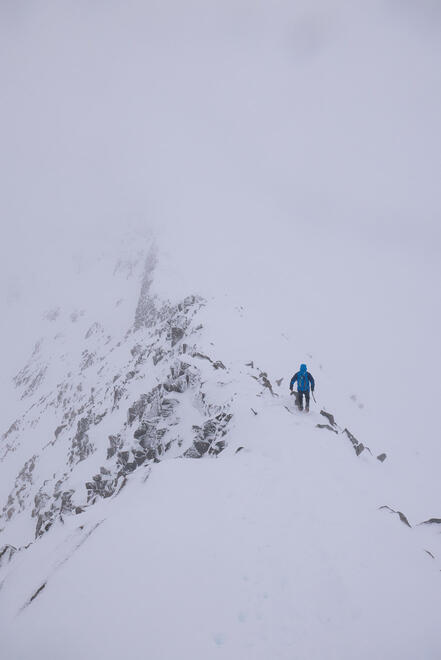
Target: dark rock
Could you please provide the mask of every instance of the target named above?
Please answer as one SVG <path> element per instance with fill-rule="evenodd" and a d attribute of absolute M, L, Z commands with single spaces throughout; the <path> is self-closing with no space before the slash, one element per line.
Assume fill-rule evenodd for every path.
<path fill-rule="evenodd" d="M 347 435 L 353 446 L 356 454 L 358 456 L 365 450 L 367 450 L 372 456 L 372 453 L 370 449 L 362 443 L 360 443 L 354 435 L 346 428 L 345 428 L 343 432 L 343 433 Z"/>
<path fill-rule="evenodd" d="M 325 410 L 321 410 L 320 413 L 323 416 L 328 419 L 329 423 L 334 427 L 336 426 L 336 424 L 334 416 L 330 413 L 326 412 Z"/>
<path fill-rule="evenodd" d="M 155 352 L 152 358 L 152 360 L 155 367 L 161 360 L 162 360 L 165 355 L 165 353 L 162 349 L 158 348 Z"/>
<path fill-rule="evenodd" d="M 134 452 L 134 457 L 135 461 L 138 466 L 142 465 L 145 461 L 147 457 L 146 451 L 136 450 Z"/>
<path fill-rule="evenodd" d="M 135 430 L 134 435 L 133 433 L 134 438 L 139 440 L 144 438 L 149 427 L 149 425 L 145 422 L 144 422 Z"/>
<path fill-rule="evenodd" d="M 208 420 L 208 421 L 204 423 L 203 430 L 203 434 L 204 440 L 211 441 L 215 436 L 218 428 L 218 424 L 213 420 Z"/>
<path fill-rule="evenodd" d="M 194 441 L 194 446 L 199 455 L 200 456 L 204 455 L 208 450 L 210 446 L 210 443 L 206 441 Z"/>
<path fill-rule="evenodd" d="M 28 604 L 32 603 L 37 597 L 37 596 L 41 594 L 41 593 L 44 589 L 46 587 L 46 583 L 43 583 L 32 596 L 30 599 Z"/>
<path fill-rule="evenodd" d="M 141 345 L 139 344 L 135 344 L 130 350 L 132 357 L 136 357 L 141 353 L 142 349 Z"/>
<path fill-rule="evenodd" d="M 15 553 L 17 552 L 17 548 L 11 545 L 7 544 L 1 548 L 0 551 L 0 567 L 10 562 Z"/>
<path fill-rule="evenodd" d="M 67 426 L 68 425 L 64 424 L 57 427 L 54 433 L 56 439 L 57 439 L 59 435 Z"/>
<path fill-rule="evenodd" d="M 422 525 L 426 525 L 441 524 L 441 518 L 431 518 L 423 522 L 418 524 Z"/>
<path fill-rule="evenodd" d="M 183 393 L 187 390 L 189 382 L 189 378 L 185 377 L 180 377 L 176 379 L 171 379 L 163 384 L 164 390 L 169 393 L 174 392 Z"/>
<path fill-rule="evenodd" d="M 188 458 L 199 458 L 202 456 L 201 455 L 198 451 L 194 445 L 192 445 L 189 449 L 184 452 L 183 457 Z"/>
<path fill-rule="evenodd" d="M 215 442 L 210 446 L 209 453 L 212 455 L 216 456 L 221 453 L 224 449 L 226 445 L 225 441 L 224 440 L 220 440 L 216 442 Z"/>
<path fill-rule="evenodd" d="M 195 357 L 209 361 L 211 363 L 213 363 L 212 359 L 208 356 L 199 352 L 193 352 L 192 356 Z"/>
<path fill-rule="evenodd" d="M 83 371 L 89 368 L 95 363 L 96 355 L 95 353 L 92 353 L 87 350 L 86 350 L 82 353 L 81 367 L 80 367 L 82 372 Z"/>
<path fill-rule="evenodd" d="M 18 420 L 16 420 L 1 437 L 2 440 L 4 440 L 11 434 L 19 431 L 19 424 Z"/>
<path fill-rule="evenodd" d="M 358 441 L 355 437 L 346 427 L 343 432 L 344 433 L 345 433 L 350 440 L 353 445 L 356 446 L 360 443 Z"/>
<path fill-rule="evenodd" d="M 121 463 L 125 466 L 127 463 L 129 459 L 129 452 L 127 451 L 122 451 L 118 453 L 118 458 Z"/>
<path fill-rule="evenodd" d="M 68 490 L 70 491 L 65 491 L 61 494 L 61 498 L 60 513 L 70 513 L 73 509 L 74 508 L 71 501 L 73 495 L 75 491 L 73 490 Z"/>
<path fill-rule="evenodd" d="M 128 410 L 127 419 L 129 425 L 133 424 L 136 419 L 141 420 L 141 419 L 150 400 L 149 396 L 147 394 L 143 394 Z"/>
<path fill-rule="evenodd" d="M 412 527 L 409 522 L 406 516 L 400 511 L 395 510 L 388 506 L 388 505 L 384 505 L 378 508 L 381 510 L 387 510 L 392 513 L 397 514 L 402 522 L 407 526 L 411 528 Z"/>
<path fill-rule="evenodd" d="M 337 434 L 338 434 L 338 432 L 328 424 L 316 424 L 316 426 L 317 428 L 326 429 L 331 431 Z"/>
<path fill-rule="evenodd" d="M 108 437 L 110 446 L 107 451 L 107 459 L 109 459 L 116 454 L 117 450 L 121 448 L 122 446 L 122 442 L 121 437 L 120 435 L 114 436 L 112 435 Z"/>
<path fill-rule="evenodd" d="M 217 362 L 213 362 L 213 366 L 215 370 L 221 369 L 226 370 L 226 368 L 224 364 L 220 361 L 215 361 Z"/>
<path fill-rule="evenodd" d="M 171 332 L 171 344 L 173 348 L 184 336 L 185 332 L 182 328 L 178 327 L 172 327 Z"/>
<path fill-rule="evenodd" d="M 121 387 L 114 387 L 113 400 L 113 409 L 114 409 L 118 406 L 119 402 L 124 394 L 126 390 L 123 386 L 119 386 Z"/>
<path fill-rule="evenodd" d="M 103 413 L 95 415 L 93 421 L 94 425 L 98 425 L 104 418 L 106 416 L 107 412 L 103 412 Z"/>
<path fill-rule="evenodd" d="M 77 431 L 72 441 L 68 459 L 70 465 L 76 464 L 86 459 L 94 451 L 94 447 L 89 438 L 88 433 L 87 433 L 93 421 L 93 414 L 89 412 L 89 415 L 80 419 L 77 424 Z"/>
<path fill-rule="evenodd" d="M 402 512 L 398 511 L 397 512 L 401 521 L 409 527 L 411 527 L 411 526 L 407 518 Z"/>
<path fill-rule="evenodd" d="M 85 338 L 85 339 L 89 339 L 92 335 L 97 334 L 103 334 L 104 331 L 102 327 L 98 322 L 94 322 L 90 327 L 86 333 Z"/>
<path fill-rule="evenodd" d="M 36 369 L 35 371 L 31 371 L 29 367 L 26 367 L 13 379 L 16 387 L 26 386 L 21 396 L 21 399 L 27 398 L 33 395 L 43 382 L 47 371 L 47 366 L 45 365 Z"/>
<path fill-rule="evenodd" d="M 178 404 L 179 403 L 177 399 L 164 398 L 161 403 L 160 413 L 162 418 L 166 418 L 170 417 L 173 413 Z"/>
<path fill-rule="evenodd" d="M 273 392 L 272 384 L 271 383 L 266 372 L 260 372 L 259 377 L 261 384 L 271 392 L 272 396 L 279 396 Z"/>
<path fill-rule="evenodd" d="M 376 457 L 380 462 L 384 462 L 386 460 L 387 456 L 385 453 L 383 453 L 381 454 Z"/>
<path fill-rule="evenodd" d="M 145 422 L 143 426 L 144 427 L 140 427 L 140 432 L 143 428 L 144 431 L 141 436 L 137 438 L 139 440 L 139 444 L 145 449 L 151 449 L 153 445 L 155 445 L 158 438 L 157 427 L 154 422 Z"/>
<path fill-rule="evenodd" d="M 49 530 L 53 523 L 53 511 L 48 511 L 43 514 L 39 515 L 37 519 L 35 538 L 42 536 L 45 532 L 49 531 Z"/>

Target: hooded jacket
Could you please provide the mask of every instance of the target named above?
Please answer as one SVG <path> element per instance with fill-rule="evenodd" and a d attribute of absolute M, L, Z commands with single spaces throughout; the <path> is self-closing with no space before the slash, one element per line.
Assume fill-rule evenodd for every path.
<path fill-rule="evenodd" d="M 297 390 L 300 392 L 309 392 L 310 388 L 313 392 L 315 387 L 315 382 L 313 377 L 307 370 L 307 366 L 304 364 L 300 364 L 300 369 L 292 378 L 290 382 L 290 390 L 293 391 L 293 388 L 296 382 L 297 384 Z"/>

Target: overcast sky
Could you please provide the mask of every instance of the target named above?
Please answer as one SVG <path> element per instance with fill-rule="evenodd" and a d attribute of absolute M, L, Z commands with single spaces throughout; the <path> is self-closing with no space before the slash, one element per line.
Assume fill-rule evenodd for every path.
<path fill-rule="evenodd" d="M 441 14 L 437 0 L 355 2 L 328 0 L 253 2 L 246 0 L 203 2 L 97 0 L 93 2 L 22 1 L 3 0 L 0 5 L 1 150 L 0 171 L 3 270 L 44 252 L 46 267 L 48 241 L 58 249 L 82 243 L 90 232 L 111 231 L 129 222 L 183 228 L 188 236 L 207 224 L 250 230 L 257 223 L 287 233 L 297 224 L 320 227 L 375 239 L 381 226 L 382 241 L 396 241 L 426 250 L 439 240 L 441 117 Z"/>
<path fill-rule="evenodd" d="M 9 310 L 37 297 L 37 284 L 46 292 L 48 280 L 62 283 L 71 255 L 92 254 L 130 227 L 154 228 L 171 264 L 193 262 L 193 289 L 216 280 L 248 292 L 250 273 L 265 272 L 269 291 L 290 275 L 278 271 L 278 263 L 293 260 L 292 277 L 296 276 L 295 254 L 306 249 L 319 282 L 328 280 L 329 297 L 346 276 L 356 288 L 356 266 L 336 269 L 333 265 L 361 253 L 365 271 L 359 275 L 361 289 L 372 279 L 371 299 L 378 297 L 382 282 L 375 282 L 377 259 L 390 260 L 390 274 L 394 276 L 393 254 L 413 268 L 434 264 L 423 286 L 428 303 L 437 304 L 430 289 L 439 274 L 441 193 L 441 10 L 437 0 L 368 0 L 270 0 L 115 1 L 3 0 L 0 4 L 0 139 L 1 295 Z M 352 306 L 355 292 L 348 289 L 346 304 Z M 388 287 L 408 287 L 403 278 Z"/>

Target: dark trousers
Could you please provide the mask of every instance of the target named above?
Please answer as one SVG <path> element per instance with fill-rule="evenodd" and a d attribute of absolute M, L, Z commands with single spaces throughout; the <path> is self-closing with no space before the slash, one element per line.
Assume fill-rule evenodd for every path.
<path fill-rule="evenodd" d="M 310 397 L 310 393 L 309 391 L 303 392 L 297 392 L 296 395 L 296 403 L 300 410 L 304 409 L 303 408 L 303 395 L 305 398 L 305 407 L 309 409 Z"/>

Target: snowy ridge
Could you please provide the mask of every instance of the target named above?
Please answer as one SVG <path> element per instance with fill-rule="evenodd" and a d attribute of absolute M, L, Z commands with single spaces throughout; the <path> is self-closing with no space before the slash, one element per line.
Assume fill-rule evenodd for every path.
<path fill-rule="evenodd" d="M 157 256 L 153 249 L 143 258 L 112 269 L 115 277 L 124 276 L 126 297 L 119 287 L 108 301 L 119 323 L 111 324 L 112 312 L 96 320 L 84 310 L 63 316 L 58 309 L 46 313 L 52 335 L 38 341 L 29 360 L 14 380 L 25 410 L 1 437 L 1 473 L 14 476 L 1 512 L 0 573 L 0 618 L 11 628 L 3 630 L 10 660 L 27 656 L 26 640 L 35 639 L 42 658 L 55 659 L 61 651 L 53 636 L 54 626 L 62 631 L 68 647 L 67 658 L 92 657 L 105 651 L 111 659 L 124 652 L 123 637 L 111 635 L 111 643 L 102 643 L 107 625 L 106 605 L 98 616 L 92 595 L 110 606 L 133 639 L 146 616 L 154 658 L 193 657 L 266 658 L 275 651 L 280 658 L 322 658 L 322 645 L 303 629 L 320 630 L 336 650 L 328 658 L 354 657 L 356 645 L 342 652 L 341 631 L 352 624 L 361 635 L 364 620 L 380 630 L 388 652 L 375 657 L 393 657 L 398 651 L 384 621 L 396 598 L 387 596 L 376 612 L 376 592 L 383 584 L 392 595 L 400 589 L 420 599 L 420 618 L 429 618 L 429 630 L 435 630 L 440 578 L 438 517 L 416 525 L 388 499 L 386 454 L 356 431 L 340 424 L 340 415 L 319 407 L 307 415 L 296 410 L 293 398 L 286 394 L 286 379 L 246 357 L 233 359 L 218 350 L 204 324 L 215 312 L 216 303 L 192 294 L 173 304 L 153 292 Z M 181 636 L 184 652 L 171 639 L 165 643 L 162 620 L 170 617 Z M 194 588 L 197 595 L 185 614 L 174 606 Z M 215 593 L 219 596 L 220 619 L 202 605 Z M 339 625 L 332 625 L 336 594 L 342 599 Z M 143 645 L 130 646 L 129 660 L 145 657 Z M 365 641 L 359 657 L 373 658 L 375 647 Z M 410 626 L 414 609 L 405 607 L 401 615 Z M 194 619 L 201 622 L 200 635 L 191 633 Z M 108 584 L 116 584 L 123 599 L 113 593 Z M 28 631 L 21 643 L 17 641 L 22 626 Z M 88 590 L 87 606 L 78 583 Z M 141 288 L 137 298 L 127 292 L 135 287 Z M 161 595 L 168 587 L 170 594 L 165 603 Z M 193 461 L 206 457 L 220 458 L 216 461 Z M 129 571 L 128 584 L 119 575 Z M 107 572 L 100 573 L 103 556 Z M 60 613 L 52 619 L 54 604 Z M 73 612 L 72 621 L 61 612 Z M 126 615 L 138 607 L 139 615 Z M 234 310 L 242 318 L 244 309 Z"/>
<path fill-rule="evenodd" d="M 120 336 L 111 336 L 99 322 L 93 322 L 85 332 L 80 351 L 71 356 L 66 351 L 66 337 L 56 332 L 53 342 L 38 342 L 28 363 L 14 379 L 22 399 L 34 401 L 23 416 L 15 421 L 2 437 L 2 460 L 6 461 L 12 452 L 21 454 L 31 446 L 33 452 L 18 473 L 1 515 L 3 530 L 13 528 L 16 517 L 35 518 L 35 535 L 39 536 L 50 529 L 54 521 L 65 515 L 80 513 L 99 497 L 110 497 L 124 485 L 127 475 L 139 467 L 160 460 L 164 454 L 198 457 L 205 453 L 216 454 L 224 448 L 223 436 L 232 417 L 228 412 L 228 403 L 222 395 L 215 400 L 204 389 L 202 382 L 208 372 L 227 371 L 221 362 L 211 360 L 197 343 L 201 328 L 197 323 L 197 312 L 205 304 L 201 298 L 191 296 L 176 305 L 161 301 L 148 294 L 154 265 L 154 258 L 151 253 L 147 259 L 133 327 Z M 61 362 L 64 373 L 55 389 L 45 388 L 45 374 Z M 82 331 L 87 323 L 85 317 L 80 325 Z M 23 543 L 30 540 L 28 531 Z M 81 483 L 87 473 L 89 479 Z"/>

